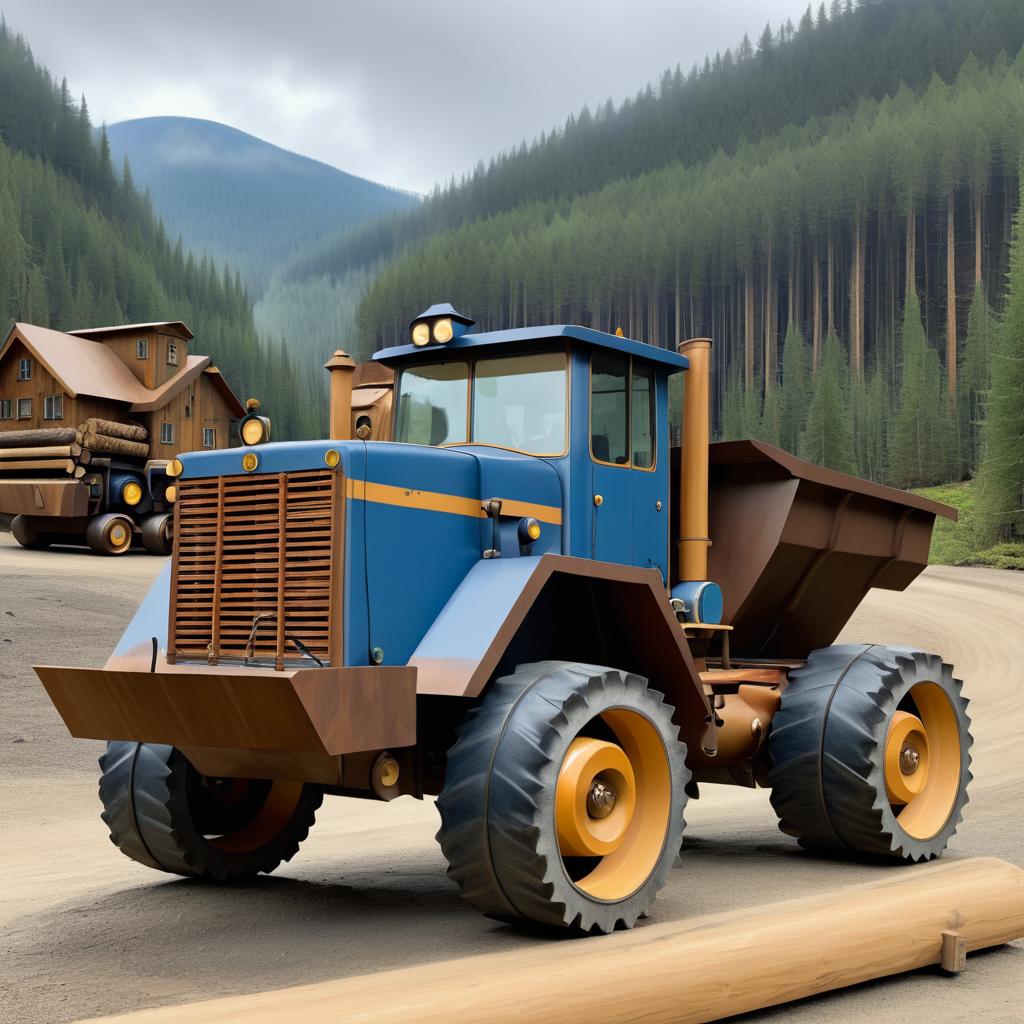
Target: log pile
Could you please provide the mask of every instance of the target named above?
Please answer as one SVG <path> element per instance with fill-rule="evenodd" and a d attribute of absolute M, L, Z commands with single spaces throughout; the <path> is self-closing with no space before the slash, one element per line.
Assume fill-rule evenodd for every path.
<path fill-rule="evenodd" d="M 76 428 L 60 427 L 0 432 L 0 472 L 20 472 L 65 474 L 80 479 L 97 457 L 124 456 L 143 460 L 149 457 L 148 433 L 141 425 L 91 418 Z"/>

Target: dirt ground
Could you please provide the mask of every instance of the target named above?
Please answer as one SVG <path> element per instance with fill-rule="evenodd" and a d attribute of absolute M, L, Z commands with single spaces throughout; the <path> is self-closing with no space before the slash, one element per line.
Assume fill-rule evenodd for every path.
<path fill-rule="evenodd" d="M 239 889 L 222 890 L 152 872 L 124 858 L 108 841 L 96 794 L 98 744 L 71 740 L 30 668 L 39 663 L 102 665 L 161 563 L 143 554 L 112 560 L 75 552 L 25 552 L 0 535 L 0 1023 L 56 1024 L 102 1014 L 301 984 L 543 942 L 484 919 L 459 899 L 433 837 L 439 821 L 432 803 L 404 798 L 391 805 L 329 798 L 301 854 L 276 874 Z M 904 594 L 874 593 L 846 630 L 843 639 L 911 643 L 940 652 L 967 682 L 974 722 L 974 782 L 964 823 L 947 856 L 995 855 L 1024 866 L 1024 762 L 1017 751 L 1024 722 L 1024 574 L 968 569 L 931 569 Z M 687 844 L 651 919 L 661 921 L 824 892 L 901 869 L 816 860 L 779 832 L 765 793 L 708 787 L 688 808 Z M 1024 942 L 972 957 L 966 973 L 952 980 L 929 970 L 737 1019 L 825 1024 L 881 1019 L 1020 1024 Z"/>

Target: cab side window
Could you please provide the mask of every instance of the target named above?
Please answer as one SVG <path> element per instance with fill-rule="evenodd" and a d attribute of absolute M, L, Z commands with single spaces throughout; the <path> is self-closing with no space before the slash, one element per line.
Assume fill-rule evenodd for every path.
<path fill-rule="evenodd" d="M 595 462 L 638 469 L 653 469 L 656 457 L 655 392 L 655 376 L 652 368 L 615 354 L 597 353 L 591 359 L 591 455 Z"/>
<path fill-rule="evenodd" d="M 628 410 L 627 387 L 629 366 L 627 357 L 602 354 L 593 355 L 591 370 L 591 453 L 595 461 L 616 465 L 628 465 Z"/>

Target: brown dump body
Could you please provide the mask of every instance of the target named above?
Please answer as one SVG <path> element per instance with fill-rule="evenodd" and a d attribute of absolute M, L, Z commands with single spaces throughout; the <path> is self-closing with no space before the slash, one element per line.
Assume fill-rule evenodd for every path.
<path fill-rule="evenodd" d="M 956 519 L 956 510 L 921 497 L 818 467 L 757 440 L 713 444 L 710 456 L 710 533 L 709 578 L 721 585 L 725 600 L 724 621 L 732 625 L 731 650 L 736 657 L 802 659 L 812 650 L 831 645 L 871 587 L 903 591 L 926 566 L 935 516 Z"/>

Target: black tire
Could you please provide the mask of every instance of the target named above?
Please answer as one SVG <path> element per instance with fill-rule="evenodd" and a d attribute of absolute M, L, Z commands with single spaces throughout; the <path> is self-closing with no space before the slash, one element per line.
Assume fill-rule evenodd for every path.
<path fill-rule="evenodd" d="M 50 546 L 51 541 L 46 535 L 39 532 L 28 520 L 25 516 L 19 515 L 13 518 L 11 524 L 11 533 L 20 546 L 29 549 L 44 549 Z"/>
<path fill-rule="evenodd" d="M 142 523 L 141 529 L 143 545 L 148 553 L 159 556 L 171 555 L 173 534 L 173 513 L 162 513 L 149 516 Z"/>
<path fill-rule="evenodd" d="M 780 829 L 808 849 L 845 851 L 868 856 L 915 862 L 939 857 L 958 827 L 968 796 L 972 738 L 961 681 L 953 677 L 953 669 L 936 655 L 907 648 L 870 645 L 839 645 L 813 652 L 804 667 L 792 673 L 769 735 L 771 802 L 780 820 Z M 942 787 L 930 793 L 930 807 L 916 806 L 914 824 L 906 815 L 917 796 L 905 803 L 891 799 L 887 788 L 886 749 L 897 714 L 926 716 L 945 724 L 942 759 L 936 737 L 934 771 L 924 777 L 930 785 Z M 918 769 L 911 749 L 911 772 Z"/>
<path fill-rule="evenodd" d="M 110 742 L 100 760 L 101 774 L 99 792 L 103 807 L 102 818 L 109 828 L 111 841 L 128 857 L 156 870 L 224 882 L 240 882 L 271 871 L 294 856 L 313 824 L 323 796 L 320 786 L 252 780 L 211 780 L 199 774 L 179 750 L 171 746 L 122 741 Z M 233 792 L 230 800 L 221 799 L 218 786 L 228 786 Z"/>
<path fill-rule="evenodd" d="M 131 519 L 121 514 L 109 513 L 94 518 L 89 522 L 86 531 L 86 541 L 91 550 L 100 555 L 124 555 L 131 549 L 134 526 Z"/>
<path fill-rule="evenodd" d="M 446 781 L 437 802 L 442 821 L 437 837 L 462 896 L 489 917 L 516 924 L 534 924 L 585 933 L 608 933 L 619 927 L 630 927 L 647 912 L 665 882 L 681 844 L 689 773 L 685 765 L 686 749 L 672 720 L 674 709 L 639 676 L 608 668 L 559 661 L 520 666 L 514 675 L 497 680 L 461 725 L 457 741 L 448 753 Z M 657 768 L 647 776 L 659 780 L 659 810 L 649 817 L 658 824 L 643 851 L 624 863 L 641 879 L 634 889 L 606 900 L 583 890 L 594 861 L 562 857 L 555 819 L 556 788 L 570 744 L 585 736 L 601 736 L 610 715 L 623 719 L 636 714 L 635 726 L 647 733 Z M 644 796 L 640 773 L 635 792 L 638 807 Z M 630 749 L 614 732 L 611 739 Z"/>

